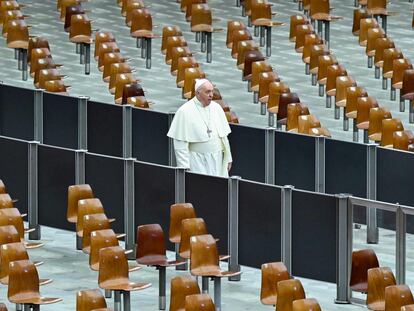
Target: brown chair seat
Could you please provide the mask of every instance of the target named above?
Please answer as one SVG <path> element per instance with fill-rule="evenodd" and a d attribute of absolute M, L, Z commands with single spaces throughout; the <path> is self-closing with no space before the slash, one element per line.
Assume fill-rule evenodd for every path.
<path fill-rule="evenodd" d="M 260 48 L 259 44 L 258 44 L 253 40 L 244 40 L 238 42 L 237 55 L 237 67 L 238 69 L 243 70 L 244 66 L 245 54 L 249 51 L 255 50 L 259 50 Z"/>
<path fill-rule="evenodd" d="M 110 80 L 112 67 L 111 65 L 115 63 L 125 63 L 128 59 L 123 56 L 120 52 L 108 52 L 103 55 L 103 59 L 104 67 L 102 74 L 103 81 L 105 82 L 109 82 Z"/>
<path fill-rule="evenodd" d="M 367 293 L 368 289 L 368 269 L 379 267 L 378 259 L 375 253 L 372 249 L 365 249 L 361 250 L 352 252 L 352 262 L 350 282 L 350 286 L 352 290 L 358 292 Z"/>
<path fill-rule="evenodd" d="M 76 311 L 85 311 L 98 310 L 102 310 L 102 308 L 107 308 L 107 305 L 104 297 L 98 289 L 88 289 L 86 290 L 78 291 L 76 297 Z M 109 309 L 103 309 L 106 310 L 111 310 Z"/>
<path fill-rule="evenodd" d="M 227 48 L 230 48 L 231 50 L 233 43 L 233 31 L 236 30 L 241 30 L 246 29 L 246 27 L 244 23 L 240 21 L 228 21 L 227 24 L 227 29 L 226 44 Z"/>
<path fill-rule="evenodd" d="M 367 298 L 366 302 L 368 309 L 376 311 L 385 311 L 385 289 L 387 286 L 396 285 L 396 281 L 391 269 L 387 267 L 379 267 L 377 268 L 372 268 L 368 270 L 368 289 Z"/>
<path fill-rule="evenodd" d="M 407 58 L 403 58 L 399 59 L 394 59 L 393 62 L 393 75 L 391 84 L 394 89 L 401 89 L 403 85 L 403 81 L 404 71 L 408 69 L 412 69 L 413 68 L 411 63 L 409 59 Z"/>
<path fill-rule="evenodd" d="M 64 30 L 67 32 L 71 31 L 70 30 L 71 24 L 71 19 L 72 15 L 81 14 L 85 14 L 85 10 L 83 8 L 80 4 L 75 4 L 77 5 L 71 5 L 66 7 L 66 11 L 64 25 Z"/>
<path fill-rule="evenodd" d="M 269 84 L 269 98 L 267 104 L 268 111 L 277 115 L 279 107 L 280 95 L 282 93 L 290 93 L 290 89 L 288 85 L 284 82 L 283 81 L 279 82 L 273 82 Z"/>
<path fill-rule="evenodd" d="M 104 55 L 105 53 L 114 52 L 120 52 L 120 50 L 116 42 L 101 42 L 97 48 L 98 50 L 97 54 L 98 66 L 98 70 L 102 72 L 104 68 Z"/>
<path fill-rule="evenodd" d="M 403 76 L 402 84 L 401 93 L 400 92 L 402 98 L 405 99 L 412 101 L 414 98 L 414 70 L 412 69 L 408 69 L 404 71 Z M 412 105 L 412 103 L 409 104 Z"/>
<path fill-rule="evenodd" d="M 0 226 L 0 245 L 11 243 L 21 242 L 21 240 L 19 234 L 16 229 L 13 225 L 6 225 L 4 226 Z"/>
<path fill-rule="evenodd" d="M 194 90 L 195 84 L 195 80 L 198 79 L 205 78 L 206 76 L 205 74 L 200 67 L 196 67 L 194 68 L 190 67 L 185 69 L 184 80 L 183 93 L 183 97 L 187 99 L 193 98 L 195 95 L 195 88 Z"/>
<path fill-rule="evenodd" d="M 144 92 L 142 86 L 138 83 L 131 83 L 129 84 L 125 84 L 123 88 L 122 96 L 122 100 L 121 104 L 124 105 L 129 104 L 137 107 L 144 108 L 149 108 L 149 104 L 147 100 L 145 98 Z"/>
<path fill-rule="evenodd" d="M 177 203 L 170 206 L 170 213 L 169 236 L 169 241 L 173 243 L 180 243 L 181 239 L 181 226 L 182 220 L 190 218 L 195 218 L 196 214 L 193 205 L 190 203 Z"/>
<path fill-rule="evenodd" d="M 326 95 L 329 96 L 335 96 L 336 94 L 336 80 L 338 76 L 346 76 L 347 72 L 344 66 L 340 64 L 337 65 L 335 64 L 328 66 L 327 71 L 326 91 Z"/>
<path fill-rule="evenodd" d="M 277 121 L 281 124 L 286 124 L 287 122 L 287 106 L 292 103 L 300 103 L 300 101 L 299 97 L 297 93 L 289 92 L 283 92 L 279 94 L 279 100 L 277 116 Z"/>
<path fill-rule="evenodd" d="M 100 31 L 96 33 L 95 38 L 95 44 L 94 57 L 96 61 L 99 57 L 99 47 L 101 43 L 108 42 L 116 42 L 116 40 L 114 36 L 111 32 Z"/>
<path fill-rule="evenodd" d="M 356 127 L 359 129 L 368 130 L 369 126 L 369 119 L 370 109 L 379 106 L 378 102 L 375 98 L 371 96 L 366 96 L 368 97 L 359 97 L 357 100 L 357 110 Z"/>
<path fill-rule="evenodd" d="M 77 219 L 78 203 L 79 200 L 84 199 L 94 198 L 94 195 L 91 186 L 88 184 L 82 184 L 78 185 L 72 185 L 68 187 L 68 195 L 67 216 L 67 220 L 72 223 L 76 223 Z"/>
<path fill-rule="evenodd" d="M 91 44 L 93 41 L 91 36 L 92 34 L 91 22 L 87 16 L 88 15 L 82 14 L 76 14 L 71 16 L 71 25 L 69 35 L 69 40 L 73 43 L 78 43 Z"/>
<path fill-rule="evenodd" d="M 307 18 L 303 15 L 294 15 L 290 16 L 290 24 L 289 39 L 291 42 L 295 42 L 296 40 L 296 27 L 297 25 L 301 25 L 308 24 L 308 22 Z"/>
<path fill-rule="evenodd" d="M 414 151 L 414 135 L 411 130 L 406 130 L 404 131 L 397 131 L 393 133 L 393 148 L 395 149 L 409 151 Z"/>
<path fill-rule="evenodd" d="M 46 39 L 42 37 L 30 37 L 29 40 L 28 48 L 27 59 L 28 64 L 31 64 L 31 53 L 32 49 L 39 48 L 47 48 L 50 52 L 50 47 L 47 39 Z"/>
<path fill-rule="evenodd" d="M 231 51 L 231 57 L 237 59 L 238 46 L 238 42 L 241 41 L 247 40 L 251 40 L 253 39 L 250 32 L 247 28 L 243 29 L 234 29 L 232 32 L 230 36 L 232 38 Z"/>
<path fill-rule="evenodd" d="M 173 47 L 182 46 L 180 47 L 186 46 L 188 45 L 184 37 L 182 36 L 171 36 L 167 38 L 166 48 L 165 59 L 166 64 L 171 65 L 172 59 L 172 49 Z"/>
<path fill-rule="evenodd" d="M 175 36 L 182 36 L 182 32 L 180 28 L 177 26 L 165 26 L 164 28 L 163 26 L 162 38 L 161 51 L 165 56 L 167 49 L 167 41 L 168 37 Z"/>
<path fill-rule="evenodd" d="M 190 295 L 186 296 L 185 301 L 185 310 L 188 311 L 196 311 L 200 310 L 207 311 L 213 311 L 217 310 L 211 298 L 208 294 L 192 294 L 194 295 Z"/>
<path fill-rule="evenodd" d="M 383 78 L 390 79 L 393 77 L 393 60 L 403 58 L 403 55 L 401 50 L 397 48 L 387 48 L 389 49 L 384 49 L 383 54 Z"/>
<path fill-rule="evenodd" d="M 312 298 L 307 298 L 309 299 L 302 299 L 294 300 L 292 304 L 292 311 L 321 311 L 320 305 L 319 304 L 317 300 Z"/>
<path fill-rule="evenodd" d="M 311 45 L 309 52 L 309 56 L 303 61 L 307 64 L 309 64 L 309 72 L 312 74 L 317 74 L 319 69 L 319 62 L 320 64 L 319 57 L 322 56 L 329 56 L 330 52 L 328 48 L 324 45 L 315 44 L 317 45 Z"/>
<path fill-rule="evenodd" d="M 302 285 L 300 281 L 296 279 L 291 279 L 287 280 L 282 280 L 277 283 L 277 287 L 278 297 L 276 306 L 276 310 L 291 311 L 293 310 L 293 301 L 300 299 L 305 299 L 305 293 Z"/>
<path fill-rule="evenodd" d="M 277 73 L 273 72 L 274 71 L 270 71 L 268 72 L 263 72 L 259 74 L 259 92 L 258 90 L 259 101 L 262 103 L 267 103 L 269 98 L 269 84 L 273 82 L 280 81 L 279 77 L 278 77 Z"/>
<path fill-rule="evenodd" d="M 384 59 L 384 50 L 390 48 L 394 48 L 395 46 L 394 41 L 391 39 L 387 37 L 380 37 L 375 40 L 375 48 L 374 65 L 377 67 L 383 67 Z"/>
<path fill-rule="evenodd" d="M 85 253 L 89 254 L 90 253 L 90 249 L 91 233 L 96 230 L 110 229 L 110 222 L 106 215 L 104 213 L 100 213 L 98 214 L 92 214 L 86 215 L 84 216 L 83 225 L 82 247 L 82 251 Z M 118 235 L 118 237 L 122 236 L 123 235 Z"/>
<path fill-rule="evenodd" d="M 261 288 L 260 299 L 263 305 L 276 305 L 278 293 L 277 292 L 277 283 L 282 280 L 286 280 L 291 278 L 289 273 L 285 265 L 281 262 L 271 262 L 262 264 L 261 269 Z"/>
<path fill-rule="evenodd" d="M 251 80 L 252 72 L 252 64 L 255 62 L 259 61 L 263 61 L 266 59 L 265 58 L 261 52 L 262 51 L 255 50 L 251 50 L 253 51 L 248 51 L 245 55 L 244 65 L 243 70 L 243 81 L 250 80 Z"/>
<path fill-rule="evenodd" d="M 393 148 L 393 133 L 397 131 L 401 131 L 405 129 L 400 119 L 395 118 L 391 118 L 389 119 L 383 119 L 382 122 L 382 133 L 380 146 L 388 148 Z"/>
<path fill-rule="evenodd" d="M 123 91 L 125 85 L 129 84 L 138 83 L 139 81 L 135 78 L 133 73 L 120 73 L 116 75 L 115 84 L 115 89 L 114 100 L 116 104 L 120 104 L 122 103 Z"/>
<path fill-rule="evenodd" d="M 296 52 L 301 53 L 302 53 L 304 46 L 305 40 L 305 36 L 308 34 L 314 33 L 314 30 L 312 25 L 308 24 L 300 24 L 296 26 L 296 33 L 295 48 Z"/>
<path fill-rule="evenodd" d="M 305 35 L 304 45 L 302 53 L 302 61 L 306 64 L 310 64 L 311 48 L 314 46 L 319 46 L 322 50 L 324 46 L 322 38 L 318 37 L 320 36 L 314 33 L 310 33 Z"/>
<path fill-rule="evenodd" d="M 128 63 L 124 62 L 119 62 L 121 63 L 112 63 L 108 66 L 110 66 L 110 73 L 109 80 L 108 89 L 111 94 L 115 94 L 116 86 L 116 80 L 118 76 L 118 74 L 123 73 L 131 73 L 134 71 L 133 69 Z"/>
<path fill-rule="evenodd" d="M 287 114 L 286 131 L 293 132 L 297 132 L 298 130 L 298 117 L 301 115 L 308 115 L 310 114 L 309 109 L 304 103 L 292 103 L 287 105 Z"/>
<path fill-rule="evenodd" d="M 401 306 L 409 305 L 414 303 L 414 299 L 410 289 L 408 285 L 402 284 L 404 285 L 392 285 L 385 288 L 385 310 L 390 311 L 401 311 Z"/>
<path fill-rule="evenodd" d="M 84 217 L 85 215 L 96 214 L 100 214 L 104 213 L 104 209 L 100 199 L 96 198 L 91 198 L 89 199 L 82 199 L 78 201 L 78 209 L 76 225 L 76 232 L 79 237 L 83 237 L 83 223 Z"/>
<path fill-rule="evenodd" d="M 133 11 L 131 19 L 130 35 L 135 38 L 153 38 L 157 36 L 153 33 L 153 31 L 152 16 L 149 10 L 145 8 L 141 8 L 143 9 L 137 9 Z"/>
<path fill-rule="evenodd" d="M 378 22 L 374 19 L 376 18 L 364 18 L 360 20 L 359 42 L 359 45 L 362 46 L 366 46 L 367 44 L 368 29 L 372 28 L 376 28 L 379 27 Z"/>
<path fill-rule="evenodd" d="M 261 73 L 264 72 L 268 72 L 273 71 L 273 69 L 270 63 L 266 60 L 262 61 L 257 61 L 252 63 L 252 74 L 250 82 L 251 89 L 254 93 L 259 91 L 259 78 Z"/>
<path fill-rule="evenodd" d="M 191 51 L 188 46 L 181 47 L 179 46 L 177 47 L 173 47 L 172 50 L 172 57 L 171 62 L 170 73 L 175 76 L 177 75 L 178 71 L 178 62 L 180 57 L 190 57 L 193 55 Z"/>
<path fill-rule="evenodd" d="M 317 78 L 318 84 L 323 85 L 325 85 L 327 80 L 327 75 L 328 67 L 331 65 L 338 64 L 338 62 L 335 56 L 333 55 L 320 55 L 318 56 L 317 67 Z M 312 54 L 311 56 L 311 60 L 310 69 L 311 73 L 315 73 L 313 71 L 315 67 L 314 63 L 312 61 Z"/>
<path fill-rule="evenodd" d="M 386 119 L 390 119 L 393 117 L 392 116 L 388 109 L 381 107 L 370 108 L 369 118 L 369 122 L 368 135 L 369 139 L 374 141 L 379 143 L 382 139 L 382 120 Z"/>
<path fill-rule="evenodd" d="M 44 88 L 45 91 L 47 92 L 65 94 L 66 96 L 69 86 L 64 85 L 64 81 L 60 80 L 48 80 L 50 81 L 45 81 Z"/>
<path fill-rule="evenodd" d="M 26 20 L 9 20 L 7 25 L 8 29 L 7 42 L 7 48 L 22 49 L 26 50 L 28 49 L 29 41 L 29 32 L 28 27 L 25 21 Z"/>
<path fill-rule="evenodd" d="M 352 32 L 354 36 L 359 36 L 360 27 L 360 23 L 361 19 L 364 19 L 369 17 L 369 16 L 365 9 L 355 9 L 353 13 L 353 21 Z"/>
<path fill-rule="evenodd" d="M 358 98 L 361 97 L 366 97 L 369 95 L 363 87 L 353 86 L 355 87 L 348 87 L 346 93 L 347 100 L 347 104 L 345 108 L 346 116 L 346 117 L 350 118 L 355 119 L 357 115 L 357 106 Z"/>
<path fill-rule="evenodd" d="M 35 84 L 35 87 L 42 89 L 44 89 L 46 88 L 45 83 L 46 85 L 46 81 L 57 80 L 61 80 L 66 76 L 61 75 L 57 68 L 52 68 L 50 69 L 43 69 L 39 71 L 39 76 L 38 83 Z"/>
<path fill-rule="evenodd" d="M 337 107 L 346 107 L 347 101 L 346 92 L 347 88 L 352 86 L 356 86 L 356 82 L 352 76 L 338 76 L 336 79 L 336 90 L 335 103 Z"/>
<path fill-rule="evenodd" d="M 171 285 L 170 306 L 169 311 L 185 311 L 185 300 L 187 296 L 196 294 L 200 294 L 200 290 L 197 281 L 193 277 L 189 276 L 177 276 L 171 279 Z"/>
<path fill-rule="evenodd" d="M 197 61 L 194 57 L 180 57 L 178 60 L 178 65 L 176 83 L 177 87 L 182 88 L 184 87 L 185 71 L 186 68 L 192 68 L 199 67 L 199 65 Z"/>

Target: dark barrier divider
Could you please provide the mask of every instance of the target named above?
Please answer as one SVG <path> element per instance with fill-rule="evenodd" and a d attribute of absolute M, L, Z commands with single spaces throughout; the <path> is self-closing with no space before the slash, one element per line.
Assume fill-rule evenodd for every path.
<path fill-rule="evenodd" d="M 39 224 L 67 230 L 75 231 L 75 225 L 68 222 L 66 218 L 67 208 L 67 190 L 69 185 L 75 184 L 75 151 L 42 145 L 38 146 L 38 186 L 39 192 L 38 197 L 39 219 Z"/>
<path fill-rule="evenodd" d="M 123 121 L 122 106 L 91 101 L 88 101 L 87 117 L 88 135 L 88 151 L 94 153 L 109 155 L 118 157 L 122 157 L 123 153 Z"/>
<path fill-rule="evenodd" d="M 228 244 L 228 180 L 224 178 L 190 173 L 186 173 L 185 181 L 186 187 L 185 197 L 186 201 L 192 203 L 195 209 L 197 217 L 203 218 L 207 224 L 208 232 L 212 234 L 215 238 L 219 238 L 218 246 L 221 254 L 227 254 Z"/>
<path fill-rule="evenodd" d="M 49 93 L 45 92 L 43 95 L 43 143 L 51 145 L 74 149 L 78 149 L 78 98 L 62 95 Z"/>
<path fill-rule="evenodd" d="M 367 194 L 367 145 L 330 139 L 326 139 L 325 152 L 325 175 L 326 193 L 336 194 L 339 193 L 348 193 L 358 197 L 366 198 Z M 366 212 L 365 208 L 355 206 L 353 216 L 354 222 L 361 223 L 366 223 Z"/>
<path fill-rule="evenodd" d="M 260 268 L 262 263 L 277 261 L 281 261 L 281 189 L 275 186 L 256 183 L 242 180 L 239 184 L 239 260 L 240 264 L 258 268 Z"/>
<path fill-rule="evenodd" d="M 243 177 L 243 178 L 255 181 L 264 182 L 265 178 L 265 130 L 261 129 L 237 125 L 231 125 L 232 132 L 229 136 L 230 143 L 233 159 L 231 174 Z"/>
<path fill-rule="evenodd" d="M 22 139 L 27 140 L 34 140 L 34 92 L 33 90 L 0 84 L 0 135 Z"/>
<path fill-rule="evenodd" d="M 125 232 L 124 225 L 124 161 L 117 158 L 87 153 L 86 158 L 86 170 L 85 168 L 86 182 L 92 187 L 95 197 L 99 198 L 104 206 L 105 214 L 110 218 L 116 218 L 116 221 L 111 224 L 111 228 L 117 233 L 121 233 Z"/>
<path fill-rule="evenodd" d="M 393 203 L 397 203 L 410 206 L 414 206 L 413 186 L 414 166 L 414 157 L 412 153 L 382 148 L 377 148 L 377 200 Z M 378 211 L 378 226 L 389 229 L 395 230 L 395 213 L 384 211 Z M 407 233 L 414 233 L 414 217 L 408 214 L 407 219 Z"/>
<path fill-rule="evenodd" d="M 157 223 L 161 225 L 165 234 L 165 240 L 168 241 L 170 206 L 175 203 L 175 170 L 169 167 L 165 167 L 138 162 L 135 162 L 135 227 L 145 224 Z M 173 245 L 170 243 L 168 249 L 173 250 Z"/>
<path fill-rule="evenodd" d="M 334 283 L 336 282 L 336 250 L 337 228 L 337 215 L 336 200 L 334 196 L 326 195 L 294 190 L 292 196 L 292 275 Z"/>
<path fill-rule="evenodd" d="M 292 185 L 298 188 L 311 191 L 315 191 L 315 137 L 276 131 L 275 155 L 275 172 L 276 170 L 275 180 L 277 185 Z"/>
<path fill-rule="evenodd" d="M 18 208 L 21 213 L 27 213 L 28 199 L 28 146 L 27 142 L 1 137 L 0 138 L 0 177 L 6 186 L 7 192 L 11 195 L 12 199 L 17 199 L 20 200 L 13 205 Z"/>
<path fill-rule="evenodd" d="M 164 165 L 169 165 L 168 157 L 169 159 L 168 140 L 167 134 L 169 127 L 168 114 L 142 109 L 134 108 L 132 114 L 133 130 L 133 157 L 140 161 L 149 162 Z"/>

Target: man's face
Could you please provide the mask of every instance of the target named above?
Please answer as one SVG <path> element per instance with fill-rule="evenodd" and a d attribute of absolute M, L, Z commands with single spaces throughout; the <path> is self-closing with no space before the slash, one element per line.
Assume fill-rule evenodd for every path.
<path fill-rule="evenodd" d="M 210 103 L 213 97 L 213 91 L 214 87 L 213 86 L 210 82 L 206 82 L 199 88 L 196 94 L 197 99 L 204 105 L 202 106 L 208 106 Z"/>

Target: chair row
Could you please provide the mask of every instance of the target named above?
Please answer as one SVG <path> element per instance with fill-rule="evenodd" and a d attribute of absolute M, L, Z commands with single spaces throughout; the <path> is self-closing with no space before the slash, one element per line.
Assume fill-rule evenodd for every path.
<path fill-rule="evenodd" d="M 248 90 L 253 92 L 253 102 L 261 102 L 261 114 L 265 114 L 269 111 L 269 126 L 274 126 L 275 122 L 280 129 L 284 124 L 287 131 L 297 132 L 310 135 L 321 135 L 330 136 L 329 132 L 321 126 L 319 121 L 315 116 L 310 114 L 309 109 L 306 105 L 300 102 L 299 96 L 295 93 L 290 92 L 290 88 L 285 82 L 281 81 L 279 77 L 260 50 L 260 46 L 254 41 L 250 32 L 243 22 L 236 21 L 228 21 L 227 38 L 226 43 L 228 48 L 231 48 L 231 56 L 237 60 L 237 68 L 243 71 L 242 78 L 244 81 L 248 81 Z"/>
<path fill-rule="evenodd" d="M 196 79 L 206 78 L 206 75 L 197 61 L 193 52 L 189 49 L 188 44 L 179 27 L 175 26 L 165 26 L 163 29 L 161 51 L 165 56 L 165 63 L 170 66 L 170 71 L 171 75 L 176 76 L 176 83 L 177 87 L 182 88 L 182 98 L 189 99 L 195 96 L 195 85 Z M 218 88 L 214 88 L 213 100 L 220 104 L 224 111 L 228 121 L 232 123 L 238 123 L 239 121 L 236 115 L 224 101 Z"/>

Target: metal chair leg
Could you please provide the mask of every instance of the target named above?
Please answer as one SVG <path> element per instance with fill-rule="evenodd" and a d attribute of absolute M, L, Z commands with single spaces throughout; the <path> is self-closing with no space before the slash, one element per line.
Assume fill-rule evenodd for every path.
<path fill-rule="evenodd" d="M 152 44 L 152 39 L 150 38 L 146 38 L 146 68 L 149 69 L 151 68 L 151 64 Z"/>
<path fill-rule="evenodd" d="M 88 75 L 90 74 L 90 44 L 85 44 L 85 60 L 84 58 L 85 66 L 85 74 Z"/>
<path fill-rule="evenodd" d="M 159 267 L 159 310 L 165 310 L 166 308 L 166 267 Z"/>
<path fill-rule="evenodd" d="M 211 32 L 207 32 L 206 34 L 207 38 L 207 63 L 211 63 L 212 61 L 212 34 Z"/>

